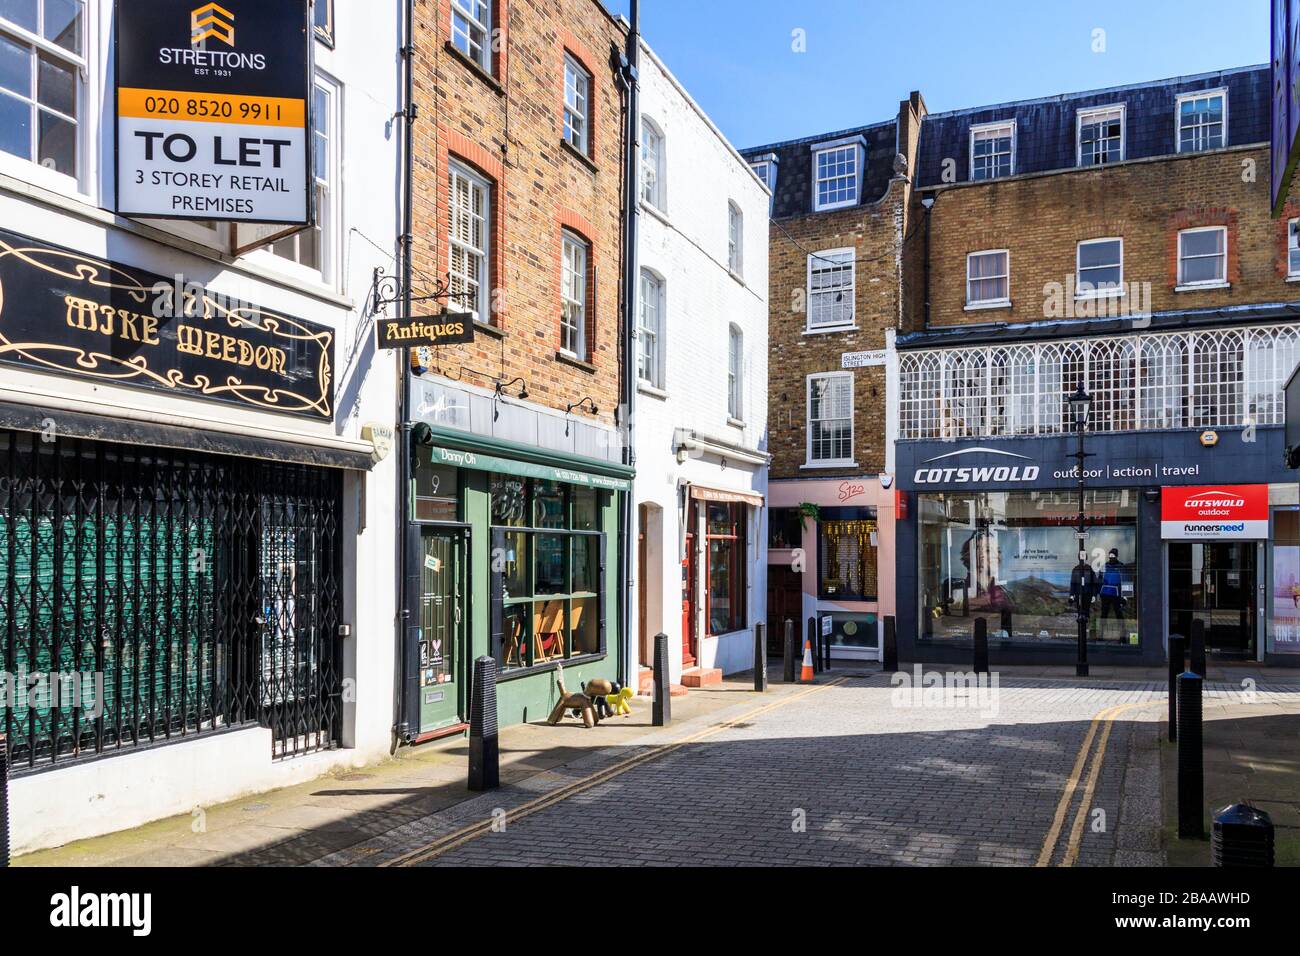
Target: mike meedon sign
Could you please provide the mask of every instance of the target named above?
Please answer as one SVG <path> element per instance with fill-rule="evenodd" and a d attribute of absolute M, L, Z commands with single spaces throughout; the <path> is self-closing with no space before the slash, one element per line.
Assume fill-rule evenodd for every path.
<path fill-rule="evenodd" d="M 375 322 L 377 347 L 383 349 L 393 349 L 466 343 L 474 340 L 473 315 L 447 313 L 439 316 L 380 318 Z"/>
<path fill-rule="evenodd" d="M 302 0 L 222 0 L 222 4 L 188 0 L 117 0 L 116 11 L 117 211 L 123 215 L 303 225 L 312 223 L 313 197 L 310 141 L 311 39 L 308 4 Z"/>
<path fill-rule="evenodd" d="M 332 420 L 333 331 L 329 328 L 211 292 L 200 285 L 88 257 L 68 249 L 0 230 L 0 362 L 40 371 L 230 403 L 257 410 L 299 415 L 326 421 Z"/>

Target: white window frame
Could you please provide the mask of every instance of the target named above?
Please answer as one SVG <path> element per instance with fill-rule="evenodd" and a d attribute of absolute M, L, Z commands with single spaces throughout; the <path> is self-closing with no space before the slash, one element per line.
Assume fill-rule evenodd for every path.
<path fill-rule="evenodd" d="M 0 172 L 40 187 L 89 201 L 98 179 L 98 114 L 92 117 L 90 107 L 96 100 L 102 79 L 98 65 L 98 5 L 91 0 L 83 0 L 81 7 L 81 53 L 77 55 L 11 21 L 3 21 L 0 31 L 9 34 L 19 43 L 33 47 L 39 53 L 44 52 L 76 68 L 76 132 L 75 159 L 77 175 L 71 176 L 43 166 L 35 160 L 0 151 Z M 38 69 L 33 67 L 31 97 L 25 101 L 29 106 L 39 100 Z M 34 122 L 31 134 L 34 140 L 40 125 Z M 16 94 L 5 93 L 17 99 L 23 99 Z M 49 109 L 54 116 L 65 116 Z M 33 60 L 39 64 L 39 54 Z"/>
<path fill-rule="evenodd" d="M 1227 276 L 1227 262 L 1229 253 L 1227 227 L 1220 225 L 1196 227 L 1179 230 L 1177 237 L 1177 284 L 1174 291 L 1184 291 L 1223 288 L 1230 286 Z M 1184 267 L 1183 240 L 1186 235 L 1216 231 L 1223 235 L 1222 268 L 1222 278 L 1210 280 L 1189 281 L 1185 280 Z M 1208 256 L 1197 256 L 1193 258 L 1212 258 Z"/>
<path fill-rule="evenodd" d="M 640 169 L 640 200 L 660 212 L 666 212 L 666 137 L 661 128 L 651 117 L 642 114 Z M 657 145 L 653 153 L 654 169 L 650 168 L 647 158 L 648 147 L 653 140 Z M 647 176 L 652 177 L 652 195 L 647 196 Z"/>
<path fill-rule="evenodd" d="M 1223 132 L 1221 145 L 1212 149 L 1226 148 L 1229 144 L 1229 114 L 1228 91 L 1226 87 L 1196 91 L 1179 94 L 1176 98 L 1174 109 L 1175 150 L 1179 153 L 1183 152 L 1181 141 L 1182 122 L 1181 117 L 1181 107 L 1183 102 L 1190 99 L 1199 99 L 1220 96 L 1223 104 L 1222 115 L 1222 122 Z M 1192 148 L 1188 152 L 1206 152 L 1206 148 L 1198 149 Z"/>
<path fill-rule="evenodd" d="M 964 294 L 966 310 L 974 310 L 1010 307 L 1011 303 L 1010 290 L 1010 262 L 1009 249 L 994 249 L 978 250 L 968 253 L 966 259 L 966 277 Z M 1000 276 L 984 276 L 980 279 L 999 278 L 1005 278 L 1006 282 L 1007 295 L 1003 298 L 984 300 L 971 300 L 970 295 L 971 271 L 971 262 L 975 257 L 1002 254 L 1005 258 L 1005 273 Z"/>
<path fill-rule="evenodd" d="M 744 236 L 743 213 L 738 204 L 729 199 L 728 203 L 727 266 L 732 275 L 738 278 L 743 275 L 743 252 Z"/>
<path fill-rule="evenodd" d="M 492 0 L 450 0 L 450 23 L 449 32 L 451 43 L 457 50 L 479 66 L 483 71 L 492 74 Z M 475 17 L 471 9 L 477 2 L 481 2 L 484 13 L 482 20 Z M 457 38 L 459 34 L 464 36 L 467 49 L 462 48 Z M 474 31 L 481 31 L 481 39 L 475 40 Z M 478 56 L 472 52 L 474 45 L 478 45 Z"/>
<path fill-rule="evenodd" d="M 1083 160 L 1082 127 L 1098 120 L 1105 115 L 1118 111 L 1120 124 L 1119 157 L 1114 162 L 1123 162 L 1127 157 L 1127 119 L 1126 104 L 1118 103 L 1109 105 L 1078 110 L 1076 118 L 1076 165 L 1081 168 L 1093 168 L 1099 166 L 1111 165 L 1112 163 L 1089 164 L 1085 165 Z"/>
<path fill-rule="evenodd" d="M 755 175 L 769 190 L 769 216 L 771 216 L 774 206 L 775 191 L 778 171 L 778 160 L 775 153 L 767 153 L 759 156 L 751 157 L 748 161 L 751 170 Z"/>
<path fill-rule="evenodd" d="M 561 235 L 561 326 L 560 351 L 571 358 L 586 360 L 588 347 L 587 336 L 588 312 L 590 304 L 587 300 L 588 278 L 590 267 L 590 245 L 582 236 L 563 229 Z M 577 293 L 580 299 L 571 295 L 574 277 L 580 277 Z M 571 309 L 577 309 L 576 327 L 569 319 Z M 578 262 L 577 253 L 581 254 L 581 273 L 574 268 Z M 570 249 L 575 250 L 574 255 L 570 256 Z"/>
<path fill-rule="evenodd" d="M 860 135 L 814 144 L 811 148 L 811 165 L 812 203 L 814 212 L 834 210 L 858 205 L 861 198 L 865 159 L 865 140 Z M 854 175 L 853 194 L 852 198 L 823 203 L 820 199 L 820 184 L 822 180 L 818 175 L 819 157 L 825 153 L 838 151 L 852 148 L 854 157 Z"/>
<path fill-rule="evenodd" d="M 469 255 L 478 256 L 479 265 L 476 276 L 465 275 L 466 279 L 475 282 L 478 288 L 478 309 L 472 313 L 476 322 L 491 323 L 490 307 L 492 296 L 491 284 L 492 232 L 492 197 L 493 183 L 464 164 L 452 159 L 449 163 L 447 204 L 449 213 L 454 215 L 456 208 L 456 190 L 450 181 L 454 176 L 468 182 L 471 189 L 482 190 L 482 248 L 478 249 L 456 238 L 455 230 L 449 221 L 447 236 L 448 276 L 453 275 L 452 254 L 456 247 L 463 247 Z M 448 305 L 454 304 L 449 290 Z M 458 308 L 465 309 L 463 305 L 456 304 Z"/>
<path fill-rule="evenodd" d="M 564 110 L 562 135 L 565 142 L 584 156 L 590 155 L 591 96 L 592 76 L 584 66 L 567 51 L 564 55 L 564 85 L 563 96 Z M 577 143 L 571 134 L 575 129 L 572 118 L 578 116 L 581 122 Z M 574 80 L 573 88 L 574 98 L 571 103 L 569 78 L 572 73 Z"/>
<path fill-rule="evenodd" d="M 343 276 L 339 266 L 342 229 L 343 196 L 340 172 L 344 146 L 343 103 L 343 86 L 318 69 L 315 75 L 312 90 L 313 98 L 318 88 L 325 92 L 328 104 L 328 118 L 327 153 L 328 177 L 323 184 L 327 202 L 317 204 L 317 224 L 321 234 L 320 269 L 306 266 L 272 251 L 273 242 L 250 252 L 243 258 L 305 282 L 341 292 Z M 313 229 L 308 227 L 288 237 L 299 237 Z M 314 130 L 309 134 L 310 148 L 314 148 Z M 312 188 L 323 185 L 318 181 Z"/>
<path fill-rule="evenodd" d="M 1287 280 L 1300 280 L 1300 218 L 1293 218 L 1288 221 L 1287 232 Z"/>
<path fill-rule="evenodd" d="M 1106 298 L 1124 295 L 1124 246 L 1122 237 L 1096 237 L 1078 241 L 1076 245 L 1075 299 Z M 1099 289 L 1083 290 L 1083 284 L 1081 258 L 1082 246 L 1104 242 L 1117 242 L 1119 246 L 1119 257 L 1118 264 L 1120 272 L 1120 276 L 1115 289 Z"/>
<path fill-rule="evenodd" d="M 744 405 L 743 399 L 744 383 L 744 333 L 736 323 L 730 323 L 728 327 L 728 343 L 727 402 L 728 418 L 731 423 L 743 423 Z"/>
<path fill-rule="evenodd" d="M 1012 119 L 972 125 L 969 131 L 968 141 L 969 153 L 969 179 L 973 182 L 982 182 L 1015 176 L 1017 167 L 1017 120 Z M 1010 144 L 1009 169 L 1008 173 L 985 177 L 977 179 L 975 173 L 975 144 L 977 134 L 990 133 L 1004 129 L 1010 132 Z"/>
<path fill-rule="evenodd" d="M 837 371 L 833 372 L 812 373 L 806 376 L 805 420 L 806 444 L 804 468 L 857 467 L 854 459 L 855 445 L 855 429 L 854 420 L 855 414 L 854 375 L 852 371 Z M 848 409 L 849 439 L 849 454 L 847 458 L 831 459 L 813 459 L 813 425 L 811 397 L 814 382 L 823 379 L 842 379 L 848 381 L 849 402 Z"/>
<path fill-rule="evenodd" d="M 638 338 L 637 363 L 637 377 L 638 383 L 660 390 L 664 389 L 666 289 L 666 283 L 662 276 L 652 269 L 643 267 L 640 272 L 637 334 Z M 653 295 L 654 321 L 653 329 L 647 323 L 647 308 Z"/>
<path fill-rule="evenodd" d="M 805 334 L 822 334 L 856 329 L 856 249 L 852 247 L 845 247 L 810 253 L 807 258 L 805 309 Z M 841 294 L 849 297 L 851 318 L 848 322 L 831 325 L 818 325 L 813 322 L 813 305 L 815 296 L 828 294 L 837 289 Z M 814 292 L 813 274 L 820 264 L 821 268 L 841 267 L 848 264 L 848 285 Z M 826 261 L 836 257 L 848 256 L 848 262 L 831 263 Z"/>

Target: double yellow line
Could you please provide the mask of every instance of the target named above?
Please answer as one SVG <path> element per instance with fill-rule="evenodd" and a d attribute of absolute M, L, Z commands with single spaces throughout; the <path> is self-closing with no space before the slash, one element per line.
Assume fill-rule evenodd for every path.
<path fill-rule="evenodd" d="M 1083 785 L 1079 805 L 1070 830 L 1060 866 L 1071 867 L 1077 862 L 1087 815 L 1104 760 L 1109 738 L 1114 720 L 1132 710 L 1154 705 L 1158 700 L 1117 705 L 1101 710 L 1093 719 L 1083 741 L 1055 812 L 1054 818 L 1042 845 L 1035 866 L 1045 867 L 1051 864 L 1071 804 L 1082 780 Z M 1084 774 L 1095 738 L 1098 744 L 1084 780 Z"/>
<path fill-rule="evenodd" d="M 512 823 L 611 780 L 638 766 L 664 757 L 681 748 L 742 724 L 773 710 L 845 682 L 847 678 L 841 677 L 824 684 L 816 685 L 746 712 L 734 718 L 699 731 L 675 742 L 652 746 L 643 752 L 623 760 L 583 778 L 549 792 L 508 811 L 507 820 Z M 406 853 L 384 862 L 380 866 L 412 866 L 422 864 L 491 832 L 496 818 L 488 818 L 466 826 Z"/>

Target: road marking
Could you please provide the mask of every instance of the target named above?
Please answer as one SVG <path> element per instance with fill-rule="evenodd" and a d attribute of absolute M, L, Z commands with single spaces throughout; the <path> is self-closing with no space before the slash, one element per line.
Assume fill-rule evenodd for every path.
<path fill-rule="evenodd" d="M 1035 867 L 1050 866 L 1069 809 L 1084 773 L 1098 729 L 1102 728 L 1097 751 L 1092 762 L 1067 842 L 1066 853 L 1061 866 L 1073 866 L 1078 856 L 1087 810 L 1099 776 L 1113 722 L 1116 718 L 1132 709 L 1152 706 L 1160 701 L 1145 701 L 1111 706 L 1100 711 L 1094 717 L 1077 754 L 1072 770 L 1057 806 L 1052 823 L 1042 845 Z"/>
<path fill-rule="evenodd" d="M 535 798 L 508 812 L 506 820 L 514 822 L 608 781 L 640 765 L 663 757 L 689 744 L 696 742 L 823 690 L 843 684 L 849 677 L 840 677 L 828 683 L 814 686 L 746 712 L 725 722 L 706 728 L 675 742 L 656 745 L 641 753 Z M 471 824 L 379 865 L 383 867 L 419 865 L 485 835 L 493 827 L 495 820 L 490 818 Z"/>

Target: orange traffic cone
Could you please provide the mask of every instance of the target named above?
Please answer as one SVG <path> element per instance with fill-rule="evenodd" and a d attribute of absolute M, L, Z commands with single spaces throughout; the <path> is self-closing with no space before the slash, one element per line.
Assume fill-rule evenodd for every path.
<path fill-rule="evenodd" d="M 801 682 L 810 683 L 814 681 L 814 673 L 811 642 L 806 638 L 800 681 Z"/>

